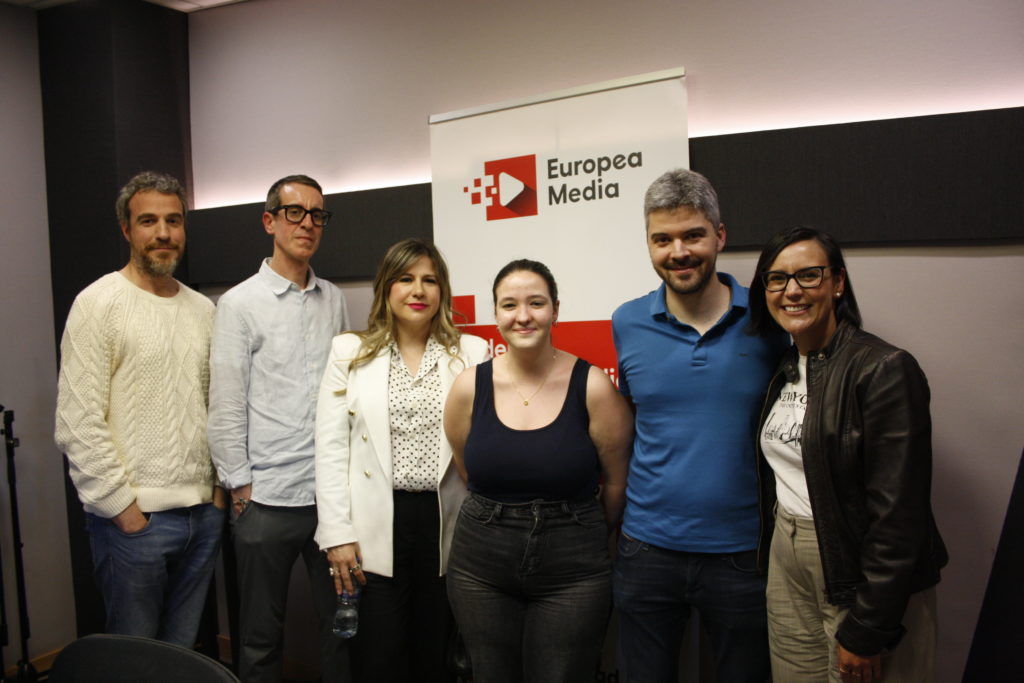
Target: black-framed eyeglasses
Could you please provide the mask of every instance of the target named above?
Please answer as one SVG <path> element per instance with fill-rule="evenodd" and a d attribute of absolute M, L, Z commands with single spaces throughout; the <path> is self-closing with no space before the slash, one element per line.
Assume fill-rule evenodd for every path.
<path fill-rule="evenodd" d="M 802 289 L 811 289 L 820 286 L 824 278 L 824 270 L 831 266 L 815 266 L 801 269 L 792 274 L 781 271 L 769 271 L 761 273 L 761 280 L 766 291 L 773 292 L 784 291 L 787 287 L 790 279 L 795 280 Z"/>
<path fill-rule="evenodd" d="M 308 210 L 302 206 L 294 204 L 273 207 L 269 212 L 275 214 L 279 211 L 283 211 L 285 217 L 288 222 L 295 224 L 301 223 L 307 214 L 309 214 L 314 225 L 318 227 L 323 227 L 327 225 L 333 213 L 322 209 L 314 209 Z"/>

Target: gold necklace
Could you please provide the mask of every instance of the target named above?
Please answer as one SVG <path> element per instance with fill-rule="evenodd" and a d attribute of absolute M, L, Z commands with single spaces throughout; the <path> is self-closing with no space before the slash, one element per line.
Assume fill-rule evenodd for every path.
<path fill-rule="evenodd" d="M 514 389 L 521 399 L 522 399 L 523 405 L 528 407 L 529 403 L 539 392 L 542 389 L 553 370 L 555 364 L 555 360 L 557 356 L 557 349 L 552 356 L 552 363 L 539 386 L 529 397 L 524 396 L 518 387 L 511 369 L 511 363 L 509 363 L 509 373 Z"/>

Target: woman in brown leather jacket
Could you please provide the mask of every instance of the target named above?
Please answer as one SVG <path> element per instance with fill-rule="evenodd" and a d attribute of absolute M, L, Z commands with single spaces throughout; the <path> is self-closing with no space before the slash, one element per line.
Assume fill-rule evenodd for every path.
<path fill-rule="evenodd" d="M 932 681 L 936 626 L 934 587 L 948 558 L 930 510 L 931 434 L 928 382 L 913 356 L 860 329 L 860 316 L 840 248 L 829 235 L 798 226 L 774 235 L 762 251 L 750 291 L 752 326 L 759 333 L 780 328 L 791 334 L 794 345 L 771 382 L 758 433 L 763 511 L 776 516 L 768 561 L 768 617 L 774 681 L 874 681 Z"/>

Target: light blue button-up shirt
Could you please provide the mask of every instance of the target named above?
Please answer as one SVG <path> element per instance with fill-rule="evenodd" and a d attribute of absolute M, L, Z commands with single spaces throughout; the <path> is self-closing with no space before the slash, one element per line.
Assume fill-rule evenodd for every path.
<path fill-rule="evenodd" d="M 210 452 L 222 485 L 229 489 L 252 484 L 251 499 L 264 504 L 282 506 L 301 506 L 314 504 L 314 426 L 319 385 L 329 355 L 332 338 L 350 327 L 343 293 L 328 281 L 316 278 L 311 269 L 305 290 L 273 271 L 267 259 L 258 273 L 225 293 L 218 301 L 211 347 L 208 437 Z"/>

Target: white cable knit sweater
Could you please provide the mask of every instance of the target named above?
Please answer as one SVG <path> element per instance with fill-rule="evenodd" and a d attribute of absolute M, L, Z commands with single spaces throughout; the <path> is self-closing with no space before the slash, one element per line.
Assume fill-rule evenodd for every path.
<path fill-rule="evenodd" d="M 174 297 L 162 297 L 146 292 L 115 271 L 101 278 L 79 293 L 70 311 L 62 340 L 56 419 L 56 443 L 69 458 L 71 475 L 86 510 L 103 517 L 114 517 L 135 500 L 145 513 L 211 502 L 214 473 L 206 441 L 209 347 L 214 307 L 209 299 L 182 284 Z"/>

